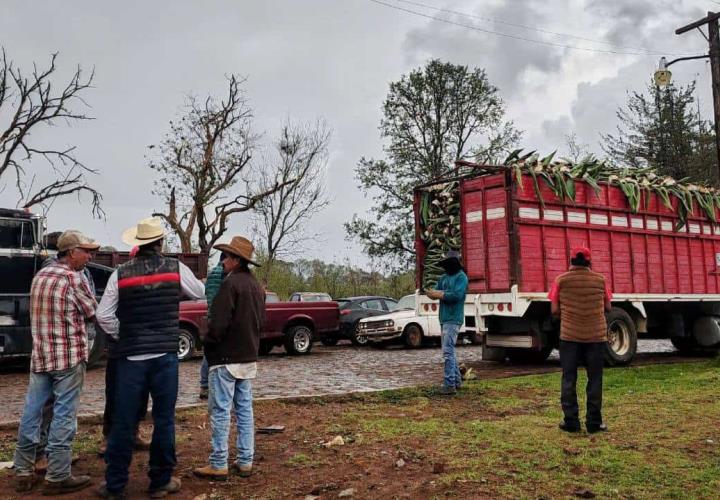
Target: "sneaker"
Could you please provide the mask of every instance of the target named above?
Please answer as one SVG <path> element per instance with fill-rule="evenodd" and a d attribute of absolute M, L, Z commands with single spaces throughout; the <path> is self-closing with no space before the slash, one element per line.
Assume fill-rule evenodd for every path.
<path fill-rule="evenodd" d="M 242 477 L 250 477 L 252 473 L 253 467 L 253 463 L 245 464 L 240 464 L 236 462 L 232 464 L 233 471 L 238 473 Z"/>
<path fill-rule="evenodd" d="M 202 400 L 207 400 L 209 396 L 209 392 L 208 388 L 201 388 L 199 395 L 199 399 Z"/>
<path fill-rule="evenodd" d="M 72 475 L 61 481 L 53 482 L 45 480 L 42 492 L 43 496 L 51 496 L 64 494 L 81 490 L 89 486 L 91 478 L 87 475 L 75 476 Z"/>
<path fill-rule="evenodd" d="M 110 500 L 123 500 L 127 497 L 125 491 L 117 493 L 113 493 L 108 490 L 105 482 L 104 481 L 96 491 L 96 494 L 102 498 Z"/>
<path fill-rule="evenodd" d="M 164 498 L 169 494 L 173 494 L 179 492 L 181 488 L 181 479 L 173 476 L 168 483 L 164 486 L 160 488 L 154 490 L 150 490 L 149 493 L 150 498 Z"/>
<path fill-rule="evenodd" d="M 602 423 L 598 426 L 587 425 L 587 431 L 589 434 L 593 434 L 599 432 L 607 432 L 608 430 L 608 426 L 604 423 Z"/>
<path fill-rule="evenodd" d="M 559 429 L 560 429 L 566 432 L 571 433 L 576 433 L 581 431 L 580 426 L 578 423 L 577 425 L 569 424 L 565 422 L 562 422 L 558 425 Z"/>
<path fill-rule="evenodd" d="M 448 387 L 442 386 L 439 392 L 440 395 L 449 396 L 453 396 L 457 394 L 457 391 L 455 387 Z"/>
<path fill-rule="evenodd" d="M 30 491 L 35 487 L 36 481 L 35 477 L 31 474 L 18 474 L 15 476 L 14 485 L 15 491 L 18 493 L 26 493 Z"/>

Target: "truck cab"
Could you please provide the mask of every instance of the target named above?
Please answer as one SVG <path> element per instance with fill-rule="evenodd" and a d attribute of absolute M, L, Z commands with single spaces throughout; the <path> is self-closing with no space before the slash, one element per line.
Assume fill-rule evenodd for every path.
<path fill-rule="evenodd" d="M 30 290 L 34 275 L 41 269 L 43 262 L 55 254 L 45 248 L 46 219 L 42 216 L 21 210 L 0 208 L 0 361 L 17 358 L 28 358 L 32 351 L 32 338 L 30 326 Z M 89 263 L 88 268 L 93 277 L 99 299 L 104 289 L 112 269 L 97 264 Z M 101 357 L 104 346 L 102 335 L 96 343 L 95 335 L 91 334 L 89 347 L 91 364 L 95 362 Z"/>

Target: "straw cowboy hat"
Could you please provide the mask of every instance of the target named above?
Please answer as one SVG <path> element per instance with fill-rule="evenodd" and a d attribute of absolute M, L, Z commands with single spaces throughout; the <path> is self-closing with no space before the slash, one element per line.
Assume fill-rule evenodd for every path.
<path fill-rule="evenodd" d="M 151 217 L 142 220 L 135 226 L 124 231 L 121 238 L 124 243 L 131 246 L 148 244 L 166 237 L 166 232 L 159 218 Z"/>
<path fill-rule="evenodd" d="M 260 267 L 253 259 L 254 247 L 251 241 L 241 236 L 234 236 L 229 244 L 218 244 L 214 246 L 214 248 L 223 252 L 229 254 L 242 258 L 255 266 Z"/>

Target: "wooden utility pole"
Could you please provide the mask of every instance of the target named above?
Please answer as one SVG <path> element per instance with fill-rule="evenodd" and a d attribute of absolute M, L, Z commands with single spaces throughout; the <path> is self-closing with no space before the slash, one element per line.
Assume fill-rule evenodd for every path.
<path fill-rule="evenodd" d="M 720 13 L 708 12 L 706 17 L 676 30 L 676 36 L 685 33 L 694 29 L 698 29 L 709 42 L 709 57 L 711 65 L 711 72 L 713 96 L 715 130 L 718 161 L 718 169 L 720 173 L 720 32 L 718 20 L 720 17 Z M 708 25 L 708 35 L 707 38 L 700 28 L 704 25 Z"/>

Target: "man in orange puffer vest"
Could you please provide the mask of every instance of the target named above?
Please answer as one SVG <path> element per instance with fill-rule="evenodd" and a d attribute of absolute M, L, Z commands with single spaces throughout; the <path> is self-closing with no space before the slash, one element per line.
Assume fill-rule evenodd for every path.
<path fill-rule="evenodd" d="M 607 327 L 604 312 L 610 310 L 612 295 L 602 275 L 591 270 L 590 250 L 585 247 L 571 249 L 571 266 L 569 271 L 557 277 L 548 297 L 551 301 L 551 309 L 553 316 L 560 318 L 560 344 L 559 348 L 562 370 L 561 403 L 565 420 L 558 426 L 565 432 L 580 432 L 579 410 L 576 391 L 577 369 L 581 363 L 586 367 L 588 381 L 586 389 L 587 399 L 586 430 L 590 433 L 607 430 L 601 416 L 602 396 L 602 381 L 604 358 L 607 341 Z"/>

